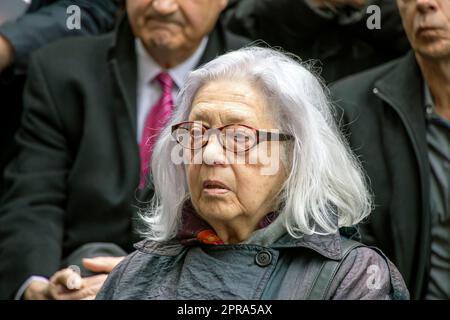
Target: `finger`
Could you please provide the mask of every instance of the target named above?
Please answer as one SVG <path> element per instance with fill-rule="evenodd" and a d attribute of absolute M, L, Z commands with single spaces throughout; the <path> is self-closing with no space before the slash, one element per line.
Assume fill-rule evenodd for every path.
<path fill-rule="evenodd" d="M 99 285 L 100 286 L 102 286 L 108 276 L 107 274 L 99 274 L 101 275 L 97 275 L 89 277 L 83 278 L 83 282 L 82 287 L 85 288 L 91 287 Z"/>
<path fill-rule="evenodd" d="M 71 290 L 67 289 L 64 285 L 58 284 L 50 283 L 49 286 L 48 293 L 51 298 L 51 299 L 58 300 L 64 300 L 69 299 L 66 297 L 70 297 L 70 293 L 71 294 L 78 291 L 79 290 Z"/>
<path fill-rule="evenodd" d="M 59 300 L 81 300 L 86 299 L 90 297 L 95 297 L 100 290 L 103 284 L 107 277 L 107 275 L 101 275 L 97 276 L 89 277 L 83 279 L 82 289 L 75 291 L 70 292 L 57 295 Z"/>
<path fill-rule="evenodd" d="M 60 285 L 68 289 L 73 290 L 79 289 L 81 286 L 81 276 L 73 270 L 69 268 L 66 268 L 55 273 L 50 280 L 50 283 L 54 285 L 56 288 L 59 284 Z"/>
<path fill-rule="evenodd" d="M 60 295 L 67 294 L 76 290 L 81 287 L 81 279 L 80 275 L 70 268 L 66 268 L 57 272 L 51 277 L 48 288 L 48 293 L 49 297 L 56 300 L 61 300 Z"/>
<path fill-rule="evenodd" d="M 96 292 L 92 289 L 81 289 L 79 290 L 65 293 L 61 293 L 57 295 L 56 299 L 59 300 L 81 300 L 85 298 L 96 294 Z"/>
<path fill-rule="evenodd" d="M 85 268 L 94 272 L 101 272 L 110 273 L 119 262 L 122 261 L 124 257 L 97 257 L 95 258 L 87 258 L 83 259 L 83 264 Z"/>
<path fill-rule="evenodd" d="M 45 280 L 41 279 L 43 280 L 35 280 L 31 281 L 31 282 L 26 289 L 22 297 L 26 300 L 42 300 L 51 299 L 51 296 L 49 294 L 49 280 Z"/>

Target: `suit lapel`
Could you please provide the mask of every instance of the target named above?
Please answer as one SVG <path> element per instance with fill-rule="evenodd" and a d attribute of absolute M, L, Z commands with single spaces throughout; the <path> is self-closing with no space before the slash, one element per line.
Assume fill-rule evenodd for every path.
<path fill-rule="evenodd" d="M 139 181 L 140 167 L 140 162 L 139 149 L 136 137 L 137 127 L 137 89 L 137 67 L 134 37 L 131 31 L 126 14 L 124 15 L 118 24 L 114 35 L 115 37 L 111 45 L 108 55 L 109 65 L 112 79 L 114 100 L 112 107 L 113 111 L 118 133 L 119 154 L 117 156 L 128 163 L 128 168 L 135 178 L 131 182 L 130 188 L 137 189 Z"/>
<path fill-rule="evenodd" d="M 206 63 L 212 60 L 221 54 L 225 52 L 226 48 L 225 39 L 225 35 L 220 20 L 219 20 L 216 25 L 213 31 L 209 34 L 208 41 L 207 45 L 197 67 Z"/>
<path fill-rule="evenodd" d="M 128 19 L 125 13 L 123 17 L 119 23 L 115 33 L 115 37 L 109 52 L 109 61 L 114 81 L 117 85 L 119 90 L 119 98 L 124 101 L 127 114 L 132 127 L 133 132 L 137 132 L 137 96 L 137 65 L 135 49 L 135 40 L 129 25 Z"/>

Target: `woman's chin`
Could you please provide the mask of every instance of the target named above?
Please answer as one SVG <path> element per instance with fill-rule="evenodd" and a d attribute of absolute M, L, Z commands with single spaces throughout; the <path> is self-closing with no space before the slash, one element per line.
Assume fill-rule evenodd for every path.
<path fill-rule="evenodd" d="M 207 196 L 201 198 L 199 202 L 197 207 L 201 216 L 206 220 L 210 222 L 210 220 L 222 220 L 226 221 L 235 218 L 237 214 L 233 209 L 234 207 L 232 201 L 227 201 L 226 196 Z"/>

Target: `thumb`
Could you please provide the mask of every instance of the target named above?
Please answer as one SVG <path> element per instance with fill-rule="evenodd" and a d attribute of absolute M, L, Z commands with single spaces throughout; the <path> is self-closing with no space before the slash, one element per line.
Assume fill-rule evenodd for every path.
<path fill-rule="evenodd" d="M 97 257 L 93 258 L 87 258 L 83 259 L 83 266 L 87 269 L 91 271 L 100 273 L 101 272 L 106 273 L 110 273 L 113 269 L 119 262 L 123 260 L 124 257 Z"/>

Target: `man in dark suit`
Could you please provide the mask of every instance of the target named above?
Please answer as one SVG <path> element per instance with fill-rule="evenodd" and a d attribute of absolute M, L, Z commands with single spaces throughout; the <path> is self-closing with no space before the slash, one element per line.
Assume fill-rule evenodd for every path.
<path fill-rule="evenodd" d="M 25 299 L 70 299 L 93 298 L 107 275 L 101 274 L 85 277 L 75 286 L 79 290 L 69 290 L 68 283 L 74 272 L 69 269 L 60 270 L 68 259 L 88 243 L 112 243 L 129 253 L 132 249 L 132 243 L 137 240 L 133 223 L 140 199 L 148 200 L 152 193 L 151 187 L 139 189 L 143 169 L 147 166 L 140 154 L 147 144 L 146 127 L 158 108 L 166 107 L 167 98 L 173 99 L 190 70 L 226 51 L 242 47 L 246 41 L 223 30 L 218 17 L 228 1 L 224 0 L 179 1 L 175 0 L 127 0 L 126 12 L 113 34 L 88 38 L 67 39 L 53 44 L 37 52 L 31 59 L 29 77 L 25 92 L 25 109 L 21 127 L 16 137 L 21 151 L 5 171 L 6 190 L 0 211 L 0 296 L 10 298 L 23 290 Z M 84 261 L 84 266 L 92 271 L 108 273 L 119 259 L 110 258 Z"/>
<path fill-rule="evenodd" d="M 376 68 L 340 81 L 332 87 L 333 99 L 344 111 L 341 125 L 349 139 L 352 148 L 361 160 L 368 175 L 374 196 L 375 208 L 367 224 L 362 226 L 363 242 L 377 246 L 382 249 L 400 270 L 414 299 L 450 299 L 450 4 L 449 0 L 397 0 L 404 27 L 413 50 L 404 57 Z"/>
<path fill-rule="evenodd" d="M 25 0 L 10 0 L 3 2 L 0 6 L 0 129 L 0 194 L 2 194 L 2 175 L 7 162 L 11 160 L 16 150 L 13 140 L 14 135 L 19 127 L 22 108 L 22 93 L 30 54 L 39 48 L 53 41 L 69 36 L 93 35 L 111 31 L 116 20 L 117 6 L 116 0 L 32 0 L 28 7 Z M 76 5 L 80 10 L 80 29 L 69 29 L 66 23 L 69 17 L 66 9 L 72 5 Z"/>

